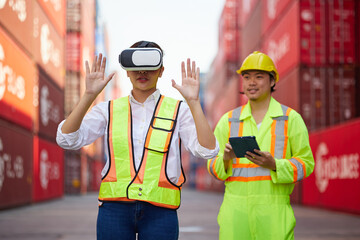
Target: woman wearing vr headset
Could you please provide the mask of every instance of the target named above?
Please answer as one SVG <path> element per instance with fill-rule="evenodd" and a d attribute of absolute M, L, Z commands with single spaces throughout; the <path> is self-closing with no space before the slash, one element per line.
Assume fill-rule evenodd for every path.
<path fill-rule="evenodd" d="M 154 42 L 139 41 L 124 51 L 119 56 L 120 65 L 126 70 L 133 87 L 129 96 L 97 104 L 87 113 L 94 100 L 115 74 L 105 75 L 106 58 L 101 55 L 95 57 L 92 67 L 86 60 L 86 89 L 83 96 L 68 118 L 59 124 L 57 135 L 57 142 L 63 149 L 78 149 L 95 141 L 98 137 L 105 136 L 107 161 L 102 173 L 102 181 L 99 193 L 99 209 L 97 223 L 97 239 L 135 239 L 137 234 L 139 239 L 178 239 L 179 231 L 177 211 L 180 205 L 180 197 L 181 187 L 185 180 L 181 162 L 180 143 L 194 155 L 206 159 L 212 158 L 217 155 L 219 147 L 214 135 L 203 113 L 199 99 L 199 68 L 189 59 L 181 64 L 182 80 L 182 85 L 178 85 L 172 79 L 172 86 L 178 90 L 185 99 L 186 103 L 160 94 L 157 88 L 157 82 L 164 70 L 162 60 L 163 50 Z"/>

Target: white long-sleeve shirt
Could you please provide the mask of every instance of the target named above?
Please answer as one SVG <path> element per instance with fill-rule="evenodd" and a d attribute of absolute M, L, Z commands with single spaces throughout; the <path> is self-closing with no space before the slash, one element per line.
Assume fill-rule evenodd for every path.
<path fill-rule="evenodd" d="M 179 143 L 180 139 L 185 148 L 194 155 L 201 158 L 208 159 L 216 157 L 219 148 L 217 140 L 215 149 L 208 149 L 201 146 L 198 141 L 194 120 L 188 105 L 184 101 L 180 106 L 177 123 L 174 132 L 173 139 L 170 146 L 168 158 L 167 170 L 168 178 L 176 184 L 181 174 L 181 165 L 179 147 Z M 105 139 L 107 139 L 108 113 L 108 102 L 102 102 L 93 107 L 85 116 L 79 129 L 75 132 L 67 134 L 61 132 L 62 126 L 65 120 L 60 123 L 58 127 L 56 140 L 59 146 L 65 149 L 74 150 L 78 149 L 95 141 L 96 139 L 105 135 Z M 136 169 L 138 169 L 141 161 L 146 134 L 157 102 L 160 96 L 160 91 L 156 90 L 152 95 L 150 95 L 144 103 L 138 103 L 130 93 L 130 103 L 132 112 L 133 130 L 133 141 L 135 165 Z M 105 150 L 107 158 L 106 164 L 102 171 L 102 177 L 107 172 L 109 165 L 109 153 Z"/>

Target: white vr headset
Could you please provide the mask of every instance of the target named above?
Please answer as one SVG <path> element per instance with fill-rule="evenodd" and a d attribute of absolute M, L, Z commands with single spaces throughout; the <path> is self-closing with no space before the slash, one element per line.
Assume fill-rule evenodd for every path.
<path fill-rule="evenodd" d="M 122 51 L 119 56 L 119 62 L 122 68 L 127 71 L 150 71 L 159 69 L 162 65 L 162 60 L 163 56 L 161 51 L 157 48 L 129 48 Z"/>

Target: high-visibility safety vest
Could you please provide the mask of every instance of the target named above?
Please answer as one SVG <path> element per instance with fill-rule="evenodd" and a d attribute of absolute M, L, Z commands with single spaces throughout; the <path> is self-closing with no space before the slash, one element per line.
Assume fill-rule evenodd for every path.
<path fill-rule="evenodd" d="M 218 221 L 220 226 L 219 239 L 293 239 L 293 229 L 295 225 L 295 219 L 291 208 L 289 195 L 292 193 L 295 183 L 310 175 L 314 168 L 314 161 L 309 142 L 307 129 L 300 115 L 289 107 L 282 105 L 273 98 L 271 98 L 268 110 L 259 129 L 251 113 L 251 107 L 249 103 L 224 114 L 217 124 L 214 133 L 219 143 L 220 150 L 218 156 L 208 161 L 208 172 L 217 179 L 225 181 L 225 191 L 224 200 L 219 212 Z M 270 152 L 276 163 L 276 171 L 261 167 L 245 158 L 235 158 L 226 170 L 223 161 L 223 151 L 231 136 L 255 136 L 261 151 Z"/>
<path fill-rule="evenodd" d="M 160 96 L 158 101 L 147 133 L 141 163 L 136 171 L 133 155 L 132 120 L 130 102 L 128 97 L 120 98 L 109 102 L 108 144 L 109 158 L 109 166 L 108 171 L 103 178 L 100 188 L 99 197 L 99 201 L 135 201 L 133 200 L 145 201 L 157 206 L 174 209 L 178 208 L 180 204 L 180 193 L 181 187 L 185 180 L 183 171 L 177 184 L 172 183 L 168 178 L 166 172 L 168 153 L 177 120 L 180 104 L 182 102 L 168 97 Z"/>

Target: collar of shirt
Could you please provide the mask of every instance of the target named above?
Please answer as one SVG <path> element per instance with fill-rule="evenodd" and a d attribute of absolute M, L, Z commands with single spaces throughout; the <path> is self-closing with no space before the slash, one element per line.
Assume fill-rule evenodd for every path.
<path fill-rule="evenodd" d="M 149 96 L 144 103 L 141 103 L 136 100 L 132 94 L 132 90 L 129 96 L 130 102 L 134 104 L 140 105 L 145 104 L 153 100 L 154 100 L 156 103 L 160 96 L 160 91 L 159 89 L 155 89 L 157 90 Z"/>

